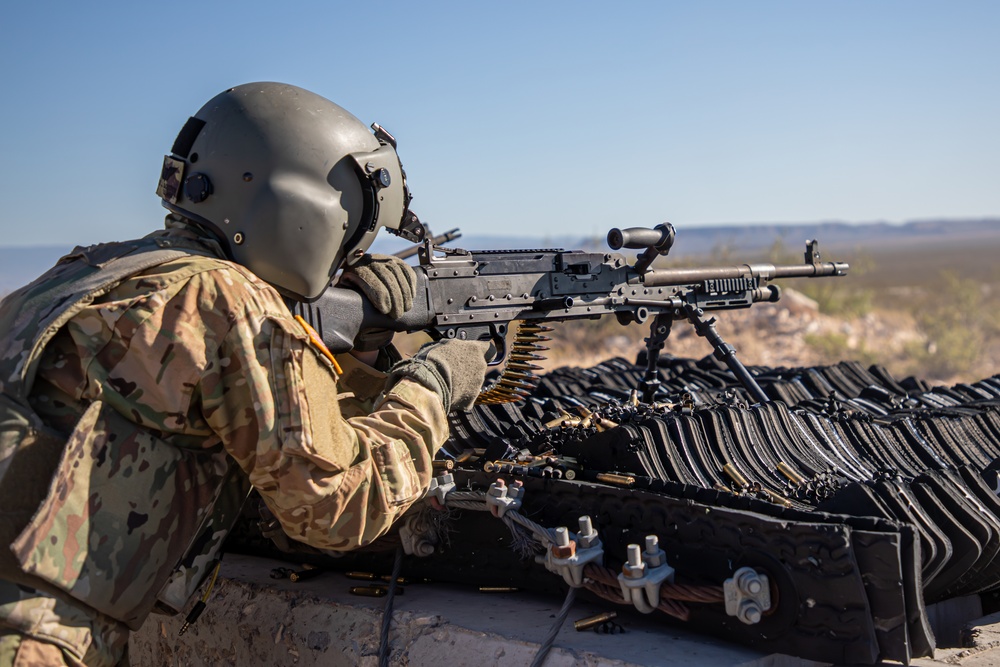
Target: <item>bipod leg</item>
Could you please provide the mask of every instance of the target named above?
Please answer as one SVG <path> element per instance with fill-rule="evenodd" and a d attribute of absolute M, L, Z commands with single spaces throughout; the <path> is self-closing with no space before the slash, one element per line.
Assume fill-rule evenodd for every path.
<path fill-rule="evenodd" d="M 660 386 L 658 367 L 658 360 L 661 352 L 670 333 L 673 320 L 672 314 L 657 314 L 651 324 L 650 336 L 644 339 L 646 344 L 647 356 L 646 370 L 643 379 L 639 385 L 642 403 L 652 403 L 655 394 Z"/>
<path fill-rule="evenodd" d="M 758 402 L 767 402 L 771 400 L 756 381 L 742 362 L 737 358 L 735 349 L 722 338 L 715 326 L 716 320 L 713 316 L 707 320 L 703 318 L 704 310 L 690 304 L 685 304 L 684 311 L 699 336 L 705 337 L 713 346 L 715 356 L 726 364 L 753 399 Z"/>

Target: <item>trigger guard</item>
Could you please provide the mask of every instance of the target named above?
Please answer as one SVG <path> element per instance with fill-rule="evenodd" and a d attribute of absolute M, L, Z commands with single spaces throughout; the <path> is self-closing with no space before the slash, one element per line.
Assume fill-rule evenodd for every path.
<path fill-rule="evenodd" d="M 490 327 L 490 351 L 494 353 L 492 360 L 487 362 L 487 367 L 495 367 L 503 364 L 507 355 L 507 349 L 506 338 L 498 333 L 494 327 Z"/>

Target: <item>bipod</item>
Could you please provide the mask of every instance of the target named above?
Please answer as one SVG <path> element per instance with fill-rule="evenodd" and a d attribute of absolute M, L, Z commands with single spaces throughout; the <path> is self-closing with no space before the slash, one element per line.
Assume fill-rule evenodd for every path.
<path fill-rule="evenodd" d="M 673 314 L 663 313 L 655 316 L 650 329 L 650 336 L 645 339 L 647 354 L 646 367 L 643 379 L 639 385 L 642 402 L 649 404 L 653 402 L 655 395 L 661 384 L 659 379 L 658 360 L 661 352 L 670 333 L 673 320 Z"/>
<path fill-rule="evenodd" d="M 702 309 L 690 304 L 685 304 L 683 308 L 688 319 L 694 327 L 698 335 L 706 338 L 713 345 L 715 356 L 726 364 L 754 400 L 761 403 L 770 401 L 770 399 L 755 380 L 746 367 L 737 357 L 735 349 L 723 339 L 717 330 L 715 324 L 717 320 L 713 317 L 706 320 Z"/>

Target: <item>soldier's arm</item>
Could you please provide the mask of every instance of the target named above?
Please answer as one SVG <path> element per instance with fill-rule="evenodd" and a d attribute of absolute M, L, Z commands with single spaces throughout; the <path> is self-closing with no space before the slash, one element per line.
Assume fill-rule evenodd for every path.
<path fill-rule="evenodd" d="M 230 454 L 238 461 L 290 537 L 322 549 L 348 550 L 368 543 L 383 533 L 419 497 L 430 481 L 432 456 L 447 437 L 447 422 L 441 400 L 434 392 L 406 378 L 392 386 L 369 415 L 345 419 L 338 407 L 336 377 L 328 361 L 311 347 L 303 331 L 294 320 L 273 311 L 260 318 L 250 307 L 243 317 L 237 318 L 221 346 L 218 367 L 206 373 L 201 390 L 204 414 Z"/>

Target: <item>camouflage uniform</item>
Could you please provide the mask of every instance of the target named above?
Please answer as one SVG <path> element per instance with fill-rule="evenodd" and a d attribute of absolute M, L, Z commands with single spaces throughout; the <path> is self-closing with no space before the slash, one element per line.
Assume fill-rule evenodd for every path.
<path fill-rule="evenodd" d="M 448 434 L 442 400 L 428 388 L 406 378 L 381 393 L 378 376 L 353 367 L 359 386 L 346 419 L 338 404 L 337 376 L 330 362 L 315 349 L 276 291 L 242 266 L 220 259 L 220 249 L 174 219 L 167 229 L 126 245 L 100 246 L 71 254 L 38 280 L 0 303 L 0 509 L 0 540 L 10 549 L 0 549 L 0 656 L 4 655 L 3 629 L 59 646 L 68 657 L 93 665 L 112 665 L 120 659 L 129 635 L 154 608 L 179 611 L 204 578 L 252 483 L 289 536 L 318 548 L 345 551 L 373 541 L 419 497 L 430 480 L 432 456 Z M 186 248 L 180 253 L 85 298 L 58 318 L 49 317 L 72 300 L 65 292 L 122 254 L 134 256 L 159 248 Z"/>

